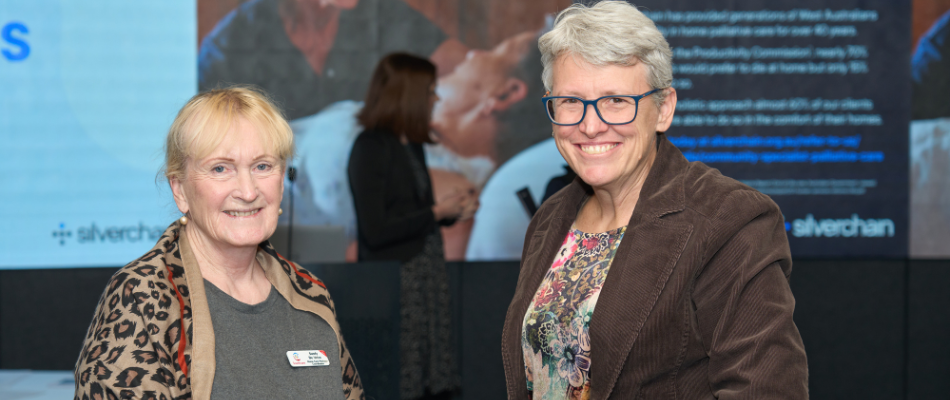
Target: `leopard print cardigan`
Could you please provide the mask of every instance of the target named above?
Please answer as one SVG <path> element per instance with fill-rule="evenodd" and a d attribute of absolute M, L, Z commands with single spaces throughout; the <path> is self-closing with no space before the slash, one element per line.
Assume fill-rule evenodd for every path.
<path fill-rule="evenodd" d="M 167 229 L 154 247 L 145 255 L 122 268 L 111 278 L 100 300 L 86 336 L 75 370 L 76 391 L 75 399 L 210 399 L 215 367 L 214 354 L 214 337 L 201 274 L 187 241 L 182 233 L 185 228 L 176 221 Z M 365 400 L 360 377 L 344 342 L 336 319 L 334 305 L 324 284 L 309 272 L 279 255 L 267 241 L 258 248 L 257 259 L 274 287 L 296 309 L 313 313 L 327 321 L 337 334 L 341 357 L 343 392 L 347 400 Z"/>

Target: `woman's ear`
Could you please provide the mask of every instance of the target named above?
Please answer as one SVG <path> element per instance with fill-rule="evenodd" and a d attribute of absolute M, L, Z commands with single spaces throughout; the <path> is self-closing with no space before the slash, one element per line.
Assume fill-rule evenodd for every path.
<path fill-rule="evenodd" d="M 187 198 L 184 191 L 183 185 L 179 177 L 170 177 L 169 180 L 169 184 L 173 193 L 173 197 L 180 212 L 184 214 L 188 214 L 189 208 Z"/>
<path fill-rule="evenodd" d="M 500 87 L 498 91 L 489 98 L 485 111 L 492 112 L 504 111 L 525 98 L 527 93 L 527 87 L 526 83 L 519 79 L 509 77 Z"/>
<path fill-rule="evenodd" d="M 676 90 L 671 87 L 666 89 L 667 95 L 659 110 L 659 116 L 656 127 L 656 132 L 666 132 L 672 124 L 677 98 Z"/>

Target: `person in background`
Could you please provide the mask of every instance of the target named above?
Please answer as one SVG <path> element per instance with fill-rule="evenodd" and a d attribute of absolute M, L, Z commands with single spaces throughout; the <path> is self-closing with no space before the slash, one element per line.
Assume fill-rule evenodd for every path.
<path fill-rule="evenodd" d="M 548 137 L 546 131 L 537 127 L 537 123 L 545 121 L 545 116 L 536 110 L 536 99 L 544 95 L 544 89 L 537 76 L 541 72 L 540 57 L 536 48 L 538 32 L 527 31 L 509 37 L 490 50 L 472 50 L 468 52 L 464 62 L 460 63 L 452 73 L 439 78 L 438 89 L 440 100 L 433 111 L 432 126 L 440 144 L 456 155 L 469 158 L 480 157 L 490 160 L 494 167 L 501 165 L 515 154 L 535 143 Z"/>
<path fill-rule="evenodd" d="M 537 32 L 523 32 L 506 39 L 493 49 L 470 51 L 464 61 L 448 75 L 439 77 L 437 84 L 440 100 L 433 109 L 431 126 L 437 143 L 425 144 L 427 165 L 436 197 L 440 198 L 457 190 L 478 190 L 490 176 L 498 164 L 532 144 L 550 136 L 546 129 L 539 126 L 536 120 L 547 121 L 547 117 L 528 98 L 539 98 L 545 93 L 539 77 L 541 71 L 540 56 L 536 49 Z M 364 106 L 362 102 L 347 100 L 334 103 L 317 114 L 290 121 L 298 143 L 299 157 L 294 159 L 299 173 L 294 195 L 294 224 L 344 226 L 350 246 L 347 250 L 347 261 L 357 261 L 355 213 L 346 174 L 350 150 L 356 138 L 363 129 L 356 117 Z M 459 221 L 442 229 L 447 260 L 464 260 L 474 218 Z M 533 113 L 525 120 L 526 113 L 521 110 L 532 109 Z M 282 224 L 289 220 L 289 213 L 282 216 Z M 531 129 L 525 127 L 528 121 L 534 122 Z"/>
<path fill-rule="evenodd" d="M 639 398 L 730 399 L 808 399 L 807 364 L 802 340 L 793 321 L 794 301 L 788 282 L 791 258 L 781 211 L 769 197 L 698 162 L 688 162 L 664 134 L 672 122 L 677 98 L 672 83 L 672 54 L 668 44 L 651 20 L 625 1 L 603 1 L 590 6 L 575 4 L 559 14 L 553 29 L 539 40 L 544 68 L 542 78 L 550 94 L 542 100 L 550 120 L 557 149 L 578 178 L 544 203 L 527 229 L 518 282 L 503 328 L 502 349 L 509 399 Z"/>
<path fill-rule="evenodd" d="M 321 281 L 301 267 L 277 254 L 267 240 L 276 229 L 286 164 L 294 149 L 292 130 L 277 109 L 262 93 L 246 88 L 234 87 L 196 94 L 180 111 L 167 135 L 164 174 L 170 184 L 177 207 L 185 215 L 170 225 L 150 252 L 119 270 L 110 280 L 97 307 L 75 369 L 76 398 L 162 398 L 229 399 L 294 398 L 364 399 L 360 378 L 344 342 L 329 293 Z"/>
<path fill-rule="evenodd" d="M 471 218 L 478 206 L 474 191 L 452 192 L 436 201 L 421 144 L 431 142 L 429 127 L 432 109 L 437 100 L 435 66 L 426 59 L 403 53 L 394 53 L 382 58 L 374 71 L 364 105 L 357 117 L 365 130 L 357 137 L 350 154 L 347 172 L 356 214 L 358 256 L 360 261 L 396 260 L 401 263 L 401 321 L 400 354 L 401 364 L 400 399 L 412 399 L 433 396 L 447 397 L 458 385 L 451 341 L 450 302 L 440 226 Z"/>

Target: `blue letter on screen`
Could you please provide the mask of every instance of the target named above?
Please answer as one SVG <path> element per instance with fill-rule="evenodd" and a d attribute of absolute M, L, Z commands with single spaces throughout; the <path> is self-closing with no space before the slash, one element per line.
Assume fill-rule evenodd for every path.
<path fill-rule="evenodd" d="M 23 24 L 16 22 L 11 22 L 4 26 L 0 32 L 0 38 L 11 45 L 19 47 L 19 51 L 15 52 L 5 48 L 2 51 L 3 56 L 10 61 L 20 61 L 26 59 L 30 52 L 30 46 L 23 40 L 13 36 L 13 32 L 16 31 L 22 34 L 28 33 L 28 28 Z"/>

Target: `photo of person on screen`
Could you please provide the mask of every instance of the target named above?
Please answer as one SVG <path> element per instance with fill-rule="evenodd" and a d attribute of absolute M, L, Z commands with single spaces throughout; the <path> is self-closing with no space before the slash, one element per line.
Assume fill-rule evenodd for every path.
<path fill-rule="evenodd" d="M 950 205 L 950 9 L 934 22 L 920 38 L 912 58 L 912 87 L 913 91 L 912 108 L 913 119 L 910 129 L 910 236 L 909 244 L 910 255 L 914 257 L 935 258 L 950 256 Z"/>
<path fill-rule="evenodd" d="M 423 14 L 420 1 L 388 1 L 370 0 L 348 1 L 250 0 L 229 12 L 202 38 L 199 59 L 199 86 L 207 89 L 226 82 L 250 83 L 265 89 L 284 107 L 301 144 L 298 183 L 286 187 L 294 192 L 294 214 L 294 224 L 343 226 L 350 245 L 346 259 L 355 261 L 355 222 L 347 185 L 341 180 L 349 147 L 360 129 L 353 120 L 375 61 L 386 52 L 403 51 L 428 57 L 438 67 L 443 103 L 433 115 L 433 132 L 445 145 L 425 146 L 437 195 L 452 190 L 479 189 L 498 166 L 547 135 L 528 111 L 528 99 L 543 95 L 540 83 L 526 77 L 536 77 L 540 66 L 535 48 L 536 29 L 528 29 L 501 39 L 488 50 L 468 52 L 468 47 L 441 29 L 460 35 L 457 17 Z M 468 220 L 445 229 L 446 258 L 453 260 L 464 259 L 473 221 Z M 529 15 L 503 13 L 486 25 L 512 32 L 508 25 L 544 26 L 543 17 L 552 5 L 533 6 Z M 285 214 L 280 224 L 288 224 L 290 216 Z"/>
<path fill-rule="evenodd" d="M 436 199 L 455 191 L 480 188 L 501 162 L 547 136 L 546 127 L 531 120 L 546 118 L 529 99 L 541 98 L 543 87 L 538 79 L 527 79 L 528 74 L 539 76 L 540 59 L 536 49 L 536 32 L 524 32 L 506 39 L 489 51 L 470 51 L 465 59 L 452 73 L 439 78 L 436 88 L 440 98 L 433 112 L 432 122 L 434 139 L 442 143 L 426 146 L 426 154 Z M 354 116 L 362 109 L 362 102 L 340 100 L 319 113 L 292 121 L 291 125 L 299 141 L 298 180 L 295 190 L 295 224 L 344 226 L 351 244 L 355 239 L 355 216 L 345 177 L 345 168 L 350 147 L 361 129 Z M 458 260 L 464 257 L 473 221 L 465 220 L 444 229 L 447 260 Z M 349 259 L 356 258 L 351 248 Z"/>
<path fill-rule="evenodd" d="M 359 100 L 365 92 L 372 67 L 382 55 L 396 51 L 404 51 L 430 57 L 442 73 L 451 71 L 468 49 L 456 39 L 448 37 L 438 26 L 401 0 L 250 0 L 240 5 L 220 20 L 201 42 L 198 59 L 200 91 L 231 83 L 250 84 L 260 87 L 282 105 L 289 120 L 314 114 L 333 102 L 347 99 Z"/>
<path fill-rule="evenodd" d="M 530 99 L 539 99 L 543 94 L 543 88 L 536 74 L 541 71 L 540 54 L 537 50 L 537 33 L 528 31 L 512 36 L 489 51 L 472 50 L 453 73 L 440 79 L 438 89 L 442 99 L 436 106 L 433 117 L 433 130 L 439 139 L 439 143 L 454 154 L 464 158 L 481 157 L 488 159 L 495 166 L 501 165 L 515 154 L 546 137 L 545 129 L 538 129 L 535 123 L 544 121 L 544 116 Z M 536 127 L 525 132 L 524 127 Z"/>

